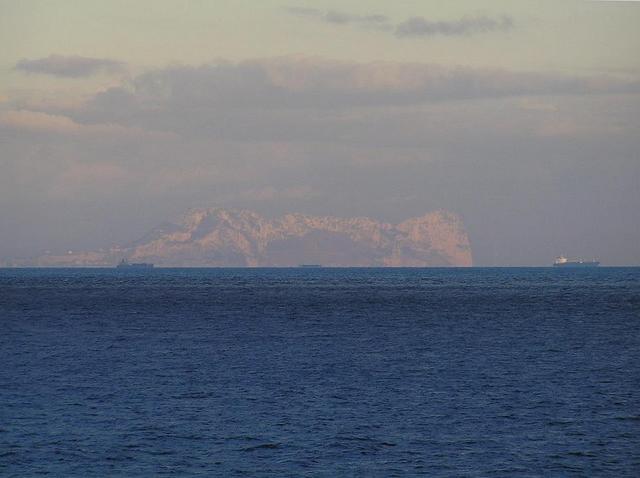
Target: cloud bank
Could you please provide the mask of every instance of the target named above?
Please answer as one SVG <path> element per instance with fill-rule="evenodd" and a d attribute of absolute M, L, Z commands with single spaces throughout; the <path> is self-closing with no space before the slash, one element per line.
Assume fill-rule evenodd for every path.
<path fill-rule="evenodd" d="M 514 26 L 514 21 L 511 17 L 504 15 L 495 18 L 485 15 L 465 16 L 457 20 L 434 20 L 417 16 L 409 18 L 395 25 L 387 16 L 379 14 L 358 15 L 332 10 L 322 10 L 313 8 L 297 7 L 288 7 L 284 10 L 292 15 L 329 24 L 346 26 L 350 25 L 393 32 L 397 38 L 409 38 L 441 36 L 466 36 L 484 33 L 510 31 Z"/>
<path fill-rule="evenodd" d="M 640 81 L 604 76 L 575 76 L 544 72 L 517 72 L 505 70 L 463 67 L 449 68 L 436 65 L 382 62 L 376 63 L 356 63 L 315 58 L 285 57 L 237 62 L 222 62 L 197 66 L 177 65 L 147 71 L 115 87 L 99 92 L 79 106 L 46 110 L 46 106 L 11 104 L 0 115 L 0 125 L 13 130 L 97 137 L 180 137 L 192 140 L 283 142 L 302 143 L 312 141 L 357 144 L 367 147 L 386 144 L 417 146 L 434 139 L 452 138 L 457 127 L 447 127 L 450 114 L 468 101 L 515 101 L 518 117 L 527 118 L 522 112 L 556 112 L 555 104 L 542 101 L 549 97 L 579 98 L 640 93 Z M 575 118 L 559 118 L 557 113 L 542 125 L 525 122 L 517 129 L 518 121 L 497 120 L 494 124 L 483 124 L 477 130 L 492 134 L 500 128 L 522 136 L 527 131 L 549 137 L 591 130 L 586 118 L 576 124 Z M 439 117 L 431 113 L 427 123 L 421 110 L 441 112 Z M 474 122 L 462 116 L 457 119 L 458 125 Z M 404 122 L 412 115 L 422 116 L 420 120 Z"/>
<path fill-rule="evenodd" d="M 100 110 L 110 110 L 115 115 L 128 115 L 127 108 L 157 109 L 162 106 L 175 110 L 190 108 L 199 110 L 214 106 L 218 111 L 255 109 L 259 111 L 274 109 L 336 108 L 415 105 L 436 102 L 538 95 L 589 95 L 635 93 L 640 92 L 640 81 L 604 76 L 575 76 L 544 72 L 517 72 L 505 70 L 462 67 L 449 68 L 427 64 L 393 63 L 363 63 L 332 61 L 314 58 L 283 58 L 244 61 L 236 63 L 225 62 L 198 66 L 173 66 L 150 71 L 133 78 L 130 89 L 114 88 L 97 95 L 90 106 Z"/>
<path fill-rule="evenodd" d="M 118 73 L 124 71 L 125 64 L 116 60 L 100 58 L 93 58 L 78 56 L 49 55 L 49 57 L 37 59 L 23 59 L 18 62 L 15 67 L 18 70 L 30 74 L 40 74 L 70 78 L 79 78 L 86 77 L 102 73 Z"/>

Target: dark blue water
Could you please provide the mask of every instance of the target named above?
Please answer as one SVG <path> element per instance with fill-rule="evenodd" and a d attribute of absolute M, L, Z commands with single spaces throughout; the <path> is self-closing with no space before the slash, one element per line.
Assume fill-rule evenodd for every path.
<path fill-rule="evenodd" d="M 261 269 L 156 270 L 146 273 L 105 270 L 0 270 L 0 476 L 85 476 L 354 476 L 640 476 L 640 268 L 574 270 L 548 269 Z"/>

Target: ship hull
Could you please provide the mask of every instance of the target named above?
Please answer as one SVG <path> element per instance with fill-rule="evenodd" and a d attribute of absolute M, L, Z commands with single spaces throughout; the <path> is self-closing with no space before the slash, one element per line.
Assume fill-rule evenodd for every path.
<path fill-rule="evenodd" d="M 154 265 L 153 264 L 143 263 L 138 264 L 134 263 L 132 264 L 126 263 L 128 264 L 119 264 L 115 267 L 118 269 L 131 270 L 142 270 L 153 269 Z"/>
<path fill-rule="evenodd" d="M 558 263 L 553 264 L 554 267 L 565 268 L 573 268 L 598 267 L 600 263 L 596 261 L 582 262 L 574 262 L 568 261 L 570 262 Z"/>

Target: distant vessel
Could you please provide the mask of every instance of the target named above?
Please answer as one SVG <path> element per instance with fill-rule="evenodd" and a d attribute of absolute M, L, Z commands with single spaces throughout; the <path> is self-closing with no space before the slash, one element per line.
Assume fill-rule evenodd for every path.
<path fill-rule="evenodd" d="M 570 260 L 563 256 L 560 256 L 555 259 L 553 266 L 556 267 L 597 267 L 600 263 L 597 261 Z"/>
<path fill-rule="evenodd" d="M 319 264 L 299 264 L 298 267 L 303 268 L 320 268 L 323 266 Z"/>
<path fill-rule="evenodd" d="M 124 259 L 122 259 L 120 263 L 116 266 L 116 268 L 121 269 L 128 269 L 132 270 L 145 269 L 152 269 L 155 265 L 151 263 L 130 263 L 128 262 Z"/>

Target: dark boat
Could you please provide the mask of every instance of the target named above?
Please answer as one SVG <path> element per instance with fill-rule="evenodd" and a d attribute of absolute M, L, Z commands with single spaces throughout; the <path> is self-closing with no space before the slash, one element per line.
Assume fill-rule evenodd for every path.
<path fill-rule="evenodd" d="M 303 268 L 320 268 L 323 266 L 319 264 L 299 264 L 298 267 Z"/>
<path fill-rule="evenodd" d="M 155 265 L 151 263 L 130 263 L 122 259 L 120 263 L 115 267 L 119 269 L 136 270 L 141 270 L 152 269 Z"/>

